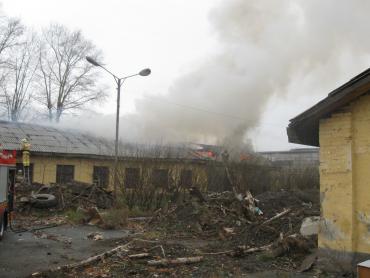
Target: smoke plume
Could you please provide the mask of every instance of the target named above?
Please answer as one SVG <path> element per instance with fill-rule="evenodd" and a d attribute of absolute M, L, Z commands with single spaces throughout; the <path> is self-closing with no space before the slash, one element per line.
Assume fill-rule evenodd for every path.
<path fill-rule="evenodd" d="M 249 130 L 258 125 L 267 102 L 273 95 L 285 96 L 291 82 L 297 82 L 297 78 L 303 79 L 307 76 L 313 76 L 317 83 L 335 79 L 336 75 L 346 70 L 347 62 L 355 63 L 364 59 L 369 60 L 370 37 L 366 35 L 370 20 L 368 13 L 370 9 L 370 1 L 362 0 L 347 1 L 343 0 L 295 0 L 267 1 L 225 0 L 212 10 L 209 17 L 215 36 L 220 46 L 217 53 L 211 55 L 195 65 L 194 69 L 174 82 L 166 95 L 139 99 L 136 103 L 136 113 L 123 116 L 122 121 L 122 135 L 133 140 L 153 141 L 219 143 L 229 145 L 240 145 L 247 142 L 246 136 Z M 295 92 L 298 94 L 311 92 Z"/>

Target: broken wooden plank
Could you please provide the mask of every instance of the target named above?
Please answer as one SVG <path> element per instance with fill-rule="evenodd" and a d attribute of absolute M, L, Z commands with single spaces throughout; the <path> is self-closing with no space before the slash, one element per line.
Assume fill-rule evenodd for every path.
<path fill-rule="evenodd" d="M 160 248 L 164 259 L 166 256 L 164 249 L 162 245 L 158 245 L 153 247 L 149 250 L 151 250 L 156 248 Z"/>
<path fill-rule="evenodd" d="M 112 249 L 102 253 L 95 256 L 90 257 L 86 259 L 76 263 L 64 265 L 41 272 L 36 272 L 32 274 L 32 277 L 44 277 L 43 275 L 46 273 L 51 273 L 63 270 L 63 271 L 81 267 L 92 264 L 105 258 L 111 256 L 120 252 L 128 252 L 127 247 L 133 242 L 130 242 L 124 245 L 121 245 Z"/>
<path fill-rule="evenodd" d="M 260 225 L 265 225 L 279 218 L 280 218 L 285 215 L 289 213 L 290 211 L 291 213 L 291 209 L 284 209 L 284 210 L 276 215 L 265 221 Z"/>
<path fill-rule="evenodd" d="M 150 254 L 148 253 L 140 253 L 136 254 L 129 255 L 127 256 L 131 259 L 135 259 L 146 258 L 150 256 Z"/>
<path fill-rule="evenodd" d="M 226 250 L 228 251 L 213 252 L 203 253 L 202 251 L 201 255 L 221 255 L 230 254 L 234 252 L 234 250 Z"/>
<path fill-rule="evenodd" d="M 73 268 L 85 266 L 90 264 L 101 260 L 105 258 L 113 255 L 119 252 L 128 252 L 128 250 L 126 249 L 130 243 L 123 245 L 121 245 L 108 251 L 102 253 L 95 256 L 90 257 L 82 261 L 75 263 L 59 267 L 59 269 L 73 269 Z"/>
<path fill-rule="evenodd" d="M 193 257 L 188 257 L 172 259 L 151 260 L 146 263 L 151 266 L 166 266 L 171 265 L 188 264 L 195 263 L 199 262 L 203 260 L 203 256 L 197 256 Z"/>
<path fill-rule="evenodd" d="M 244 254 L 248 254 L 256 252 L 265 251 L 269 250 L 273 247 L 273 243 L 259 247 L 255 247 L 244 250 L 243 251 Z"/>

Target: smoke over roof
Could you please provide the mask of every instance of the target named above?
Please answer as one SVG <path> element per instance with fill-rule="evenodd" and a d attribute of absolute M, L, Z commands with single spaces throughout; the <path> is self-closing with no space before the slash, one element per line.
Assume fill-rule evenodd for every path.
<path fill-rule="evenodd" d="M 357 63 L 357 67 L 369 61 L 370 37 L 366 35 L 370 20 L 368 13 L 370 9 L 370 2 L 365 0 L 343 1 L 300 0 L 262 1 L 228 0 L 219 2 L 209 15 L 209 19 L 213 27 L 214 34 L 220 45 L 219 50 L 195 65 L 191 71 L 174 81 L 168 92 L 164 95 L 139 99 L 136 103 L 136 112 L 122 117 L 122 136 L 130 140 L 141 141 L 198 142 L 230 145 L 234 146 L 248 143 L 246 136 L 249 130 L 258 125 L 268 100 L 273 96 L 284 97 L 292 84 L 311 77 L 317 85 L 331 82 L 340 74 Z M 312 93 L 303 90 L 294 94 Z M 164 69 L 153 69 L 153 76 L 157 72 Z M 99 121 L 93 120 L 95 127 L 99 126 Z"/>

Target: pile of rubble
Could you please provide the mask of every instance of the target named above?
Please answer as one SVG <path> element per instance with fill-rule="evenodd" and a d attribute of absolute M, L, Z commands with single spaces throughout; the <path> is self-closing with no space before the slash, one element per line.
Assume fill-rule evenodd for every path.
<path fill-rule="evenodd" d="M 316 241 L 315 230 L 311 234 L 301 235 L 302 222 L 311 227 L 312 221 L 307 221 L 319 213 L 318 197 L 312 198 L 313 202 L 309 201 L 305 193 L 303 200 L 299 193 L 282 191 L 278 192 L 267 192 L 261 195 L 254 197 L 248 192 L 242 195 L 231 192 L 216 193 L 205 195 L 196 191 L 190 191 L 189 196 L 179 204 L 174 204 L 167 209 L 158 211 L 150 221 L 144 233 L 123 239 L 115 248 L 77 263 L 63 266 L 59 268 L 38 274 L 34 277 L 53 277 L 57 274 L 62 274 L 68 277 L 121 277 L 131 276 L 136 277 L 186 277 L 190 276 L 205 277 L 228 277 L 232 275 L 239 276 L 243 273 L 252 273 L 266 271 L 283 271 L 289 273 L 311 270 L 316 258 Z M 271 277 L 267 275 L 262 277 Z"/>
<path fill-rule="evenodd" d="M 302 223 L 306 219 L 317 219 L 313 217 L 319 216 L 319 209 L 318 198 L 311 198 L 312 202 L 306 198 L 302 199 L 297 192 L 281 191 L 277 192 L 267 192 L 254 198 L 249 192 L 242 196 L 231 192 L 227 192 L 210 194 L 201 198 L 193 196 L 180 204 L 173 205 L 165 212 L 161 211 L 157 213 L 150 223 L 151 227 L 165 233 L 167 237 L 196 238 L 216 239 L 215 244 L 209 244 L 208 252 L 228 252 L 235 255 L 247 254 L 251 251 L 273 251 L 274 256 L 287 255 L 300 255 L 304 256 L 317 247 L 317 230 L 311 233 L 302 235 L 301 230 Z"/>
<path fill-rule="evenodd" d="M 24 184 L 19 184 L 16 188 L 16 197 L 17 209 L 24 210 L 31 207 L 42 208 L 56 208 L 60 210 L 69 209 L 75 209 L 79 207 L 87 208 L 94 207 L 105 209 L 112 207 L 113 201 L 112 193 L 104 188 L 94 185 L 75 181 L 64 184 L 56 184 L 50 185 L 34 184 L 30 185 Z"/>
<path fill-rule="evenodd" d="M 232 192 L 212 193 L 200 198 L 189 195 L 189 198 L 178 204 L 171 205 L 166 211 L 159 210 L 154 217 L 151 224 L 156 224 L 157 228 L 162 228 L 166 230 L 171 234 L 173 232 L 190 232 L 208 235 L 218 235 L 220 230 L 227 228 L 235 230 L 235 232 L 245 230 L 246 227 L 268 226 L 280 232 L 287 233 L 297 233 L 304 218 L 319 215 L 319 207 L 318 200 L 313 202 L 306 202 L 302 200 L 296 192 L 281 191 L 277 192 L 267 192 L 252 198 L 252 202 L 246 199 L 247 194 L 240 198 Z M 273 218 L 278 216 L 275 222 Z"/>

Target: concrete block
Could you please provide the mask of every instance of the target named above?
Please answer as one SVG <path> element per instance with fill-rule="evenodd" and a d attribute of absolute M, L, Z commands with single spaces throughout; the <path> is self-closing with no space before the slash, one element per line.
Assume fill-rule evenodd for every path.
<path fill-rule="evenodd" d="M 300 230 L 300 233 L 304 236 L 306 236 L 317 235 L 319 231 L 319 225 L 320 217 L 318 216 L 314 216 L 312 217 L 308 217 L 303 220 Z"/>

